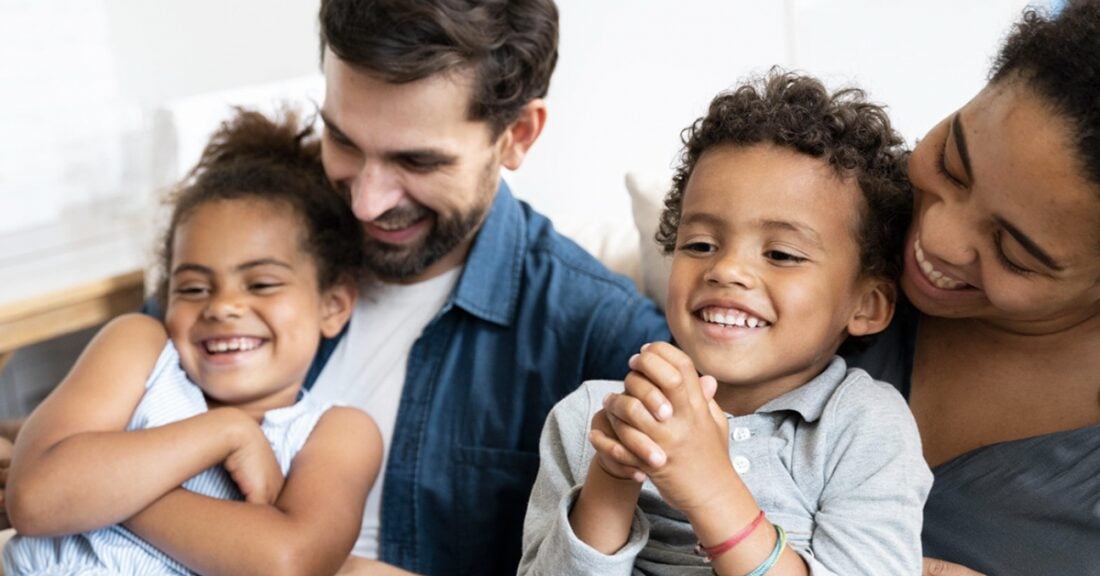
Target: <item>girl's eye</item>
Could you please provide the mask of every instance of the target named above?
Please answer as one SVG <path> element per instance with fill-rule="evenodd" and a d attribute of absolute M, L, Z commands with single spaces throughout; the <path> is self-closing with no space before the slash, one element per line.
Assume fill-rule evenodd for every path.
<path fill-rule="evenodd" d="M 786 264 L 796 264 L 804 262 L 808 259 L 807 258 L 799 256 L 779 250 L 772 250 L 765 252 L 765 257 L 774 262 Z"/>
<path fill-rule="evenodd" d="M 197 298 L 206 295 L 209 291 L 207 287 L 194 285 L 184 285 L 176 288 L 173 292 L 177 295 L 184 298 Z"/>
<path fill-rule="evenodd" d="M 255 282 L 250 284 L 249 285 L 249 290 L 258 293 L 269 293 L 284 285 L 278 282 Z"/>

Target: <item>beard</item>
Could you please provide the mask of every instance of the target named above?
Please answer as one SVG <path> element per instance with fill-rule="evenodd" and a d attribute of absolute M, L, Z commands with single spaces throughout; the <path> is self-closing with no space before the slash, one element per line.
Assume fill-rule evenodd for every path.
<path fill-rule="evenodd" d="M 497 187 L 494 162 L 488 162 L 478 182 L 478 191 L 475 203 L 464 212 L 448 217 L 421 205 L 393 208 L 377 218 L 374 223 L 396 228 L 410 225 L 424 218 L 432 219 L 428 234 L 420 241 L 407 245 L 388 244 L 367 236 L 364 242 L 364 267 L 378 277 L 399 280 L 413 278 L 425 271 L 430 266 L 449 254 L 478 230 L 491 206 Z"/>

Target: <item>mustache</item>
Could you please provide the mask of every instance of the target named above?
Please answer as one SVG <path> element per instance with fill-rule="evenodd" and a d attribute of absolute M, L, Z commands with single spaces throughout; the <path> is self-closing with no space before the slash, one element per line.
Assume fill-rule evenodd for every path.
<path fill-rule="evenodd" d="M 373 223 L 379 224 L 384 226 L 399 227 L 404 227 L 424 218 L 435 216 L 436 212 L 421 205 L 417 204 L 410 206 L 402 206 L 392 208 L 373 220 Z M 350 206 L 351 204 L 351 197 L 350 186 L 345 183 L 336 183 L 334 186 L 338 195 Z"/>

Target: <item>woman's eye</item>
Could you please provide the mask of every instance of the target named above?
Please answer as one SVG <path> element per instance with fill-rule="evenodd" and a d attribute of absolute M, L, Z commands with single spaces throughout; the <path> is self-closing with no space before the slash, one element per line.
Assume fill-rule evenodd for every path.
<path fill-rule="evenodd" d="M 939 153 L 937 157 L 936 166 L 937 172 L 944 178 L 956 186 L 963 187 L 965 184 L 952 175 L 947 169 L 946 162 L 946 141 L 944 147 L 940 149 Z"/>
<path fill-rule="evenodd" d="M 1002 266 L 1008 271 L 1017 275 L 1026 276 L 1034 273 L 1034 271 L 1019 265 L 1012 261 L 1005 252 L 1001 240 L 1001 235 L 999 231 L 995 236 L 994 240 L 995 244 L 995 251 L 997 259 Z"/>

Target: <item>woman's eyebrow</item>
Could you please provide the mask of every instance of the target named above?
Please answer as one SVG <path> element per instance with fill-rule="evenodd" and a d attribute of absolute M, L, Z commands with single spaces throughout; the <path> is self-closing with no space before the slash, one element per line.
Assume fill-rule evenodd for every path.
<path fill-rule="evenodd" d="M 956 147 L 962 162 L 968 181 L 973 181 L 969 153 L 961 121 L 961 113 L 956 113 L 952 122 L 952 132 L 956 143 Z"/>

